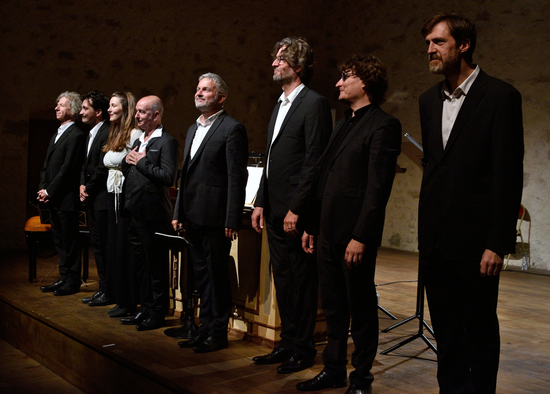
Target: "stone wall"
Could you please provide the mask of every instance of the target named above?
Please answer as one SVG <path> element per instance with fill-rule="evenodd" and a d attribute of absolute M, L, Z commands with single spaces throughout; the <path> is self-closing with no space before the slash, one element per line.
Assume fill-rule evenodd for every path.
<path fill-rule="evenodd" d="M 109 94 L 116 90 L 131 90 L 137 97 L 155 93 L 165 101 L 165 128 L 183 143 L 187 129 L 199 114 L 192 102 L 197 76 L 208 71 L 220 73 L 230 88 L 226 111 L 247 126 L 251 151 L 265 151 L 267 122 L 281 89 L 272 81 L 270 50 L 276 41 L 288 35 L 305 36 L 314 48 L 317 66 L 311 87 L 328 97 L 339 118 L 346 107 L 338 102 L 335 84 L 339 78 L 337 64 L 353 53 L 373 53 L 389 67 L 390 88 L 384 109 L 400 119 L 405 132 L 420 140 L 417 100 L 421 93 L 440 79 L 427 71 L 426 49 L 419 32 L 423 23 L 436 12 L 451 10 L 467 15 L 478 27 L 478 45 L 474 59 L 487 73 L 512 83 L 522 93 L 526 145 L 524 203 L 533 218 L 531 246 L 532 264 L 538 268 L 550 269 L 550 216 L 546 208 L 550 191 L 550 98 L 549 43 L 550 3 L 533 0 L 509 0 L 502 2 L 492 0 L 453 2 L 437 0 L 399 1 L 292 1 L 288 0 L 253 2 L 239 0 L 200 2 L 182 0 L 148 1 L 102 1 L 4 0 L 0 5 L 0 39 L 3 44 L 3 55 L 0 64 L 0 178 L 5 186 L 0 189 L 2 224 L 0 231 L 0 250 L 24 248 L 23 224 L 26 219 L 26 182 L 28 167 L 29 119 L 54 119 L 54 100 L 61 91 L 72 90 L 83 93 L 95 88 Z M 397 175 L 389 205 L 383 244 L 397 249 L 416 250 L 416 222 L 421 170 L 403 154 L 398 163 L 408 171 Z"/>

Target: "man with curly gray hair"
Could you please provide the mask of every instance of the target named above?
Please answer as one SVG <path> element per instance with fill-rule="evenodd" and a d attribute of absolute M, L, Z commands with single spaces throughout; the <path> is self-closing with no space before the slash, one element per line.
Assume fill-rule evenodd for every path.
<path fill-rule="evenodd" d="M 300 237 L 303 230 L 302 216 L 305 212 L 311 185 L 310 179 L 315 165 L 325 146 L 331 133 L 332 119 L 329 104 L 325 98 L 307 87 L 313 74 L 313 50 L 303 38 L 288 37 L 275 44 L 272 54 L 273 81 L 279 82 L 283 91 L 274 109 L 268 128 L 267 151 L 267 162 L 257 194 L 252 220 L 252 225 L 257 232 L 262 232 L 265 220 L 278 307 L 281 319 L 281 342 L 270 354 L 253 357 L 255 364 L 282 364 L 276 369 L 280 373 L 293 373 L 310 367 L 313 363 L 316 353 L 313 337 L 317 313 L 317 265 L 314 256 L 306 254 L 301 247 Z"/>
<path fill-rule="evenodd" d="M 54 292 L 56 296 L 61 296 L 78 293 L 80 286 L 81 261 L 79 240 L 78 217 L 80 205 L 79 196 L 80 173 L 85 155 L 85 136 L 75 123 L 81 109 L 82 101 L 78 93 L 66 91 L 58 96 L 55 109 L 57 119 L 62 124 L 51 140 L 48 148 L 44 165 L 41 173 L 37 200 L 42 203 L 47 203 L 50 213 L 53 240 L 60 259 L 59 264 L 60 279 L 51 285 L 41 287 L 42 292 Z"/>

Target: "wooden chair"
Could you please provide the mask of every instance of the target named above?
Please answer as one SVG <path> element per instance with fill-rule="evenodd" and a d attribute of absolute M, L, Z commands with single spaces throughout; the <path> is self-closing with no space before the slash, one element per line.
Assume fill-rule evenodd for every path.
<path fill-rule="evenodd" d="M 507 255 L 503 270 L 507 268 L 510 258 L 521 259 L 522 261 L 522 268 L 527 269 L 530 265 L 530 243 L 531 221 L 530 215 L 527 209 L 521 204 L 518 216 L 518 221 L 516 234 L 516 238 L 519 238 L 519 242 L 516 243 L 516 253 Z M 527 222 L 527 230 L 525 234 L 522 226 L 524 222 Z M 523 267 L 523 261 L 524 257 L 527 267 Z"/>

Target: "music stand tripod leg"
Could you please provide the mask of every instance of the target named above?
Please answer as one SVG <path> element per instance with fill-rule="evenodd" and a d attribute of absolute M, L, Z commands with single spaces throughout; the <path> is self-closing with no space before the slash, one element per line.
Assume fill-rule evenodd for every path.
<path fill-rule="evenodd" d="M 433 336 L 433 331 L 424 320 L 424 287 L 422 279 L 421 269 L 419 264 L 418 273 L 417 289 L 416 310 L 414 315 L 381 331 L 386 333 L 393 329 L 402 325 L 412 320 L 417 319 L 419 320 L 419 325 L 418 332 L 410 337 L 386 350 L 383 351 L 379 354 L 385 355 L 411 342 L 416 339 L 420 338 L 437 354 L 437 349 L 424 334 L 424 326 Z"/>

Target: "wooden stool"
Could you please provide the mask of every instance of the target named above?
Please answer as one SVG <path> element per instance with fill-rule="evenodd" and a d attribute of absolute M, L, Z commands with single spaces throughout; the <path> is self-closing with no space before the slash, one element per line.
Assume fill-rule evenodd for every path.
<path fill-rule="evenodd" d="M 38 244 L 41 238 L 50 237 L 51 239 L 51 224 L 45 224 L 41 223 L 40 216 L 33 216 L 26 221 L 25 228 L 25 234 L 29 256 L 29 281 L 31 284 L 36 276 L 36 253 Z M 80 226 L 80 234 L 82 243 L 83 257 L 83 273 L 82 278 L 85 283 L 89 276 L 89 232 L 86 227 Z"/>

